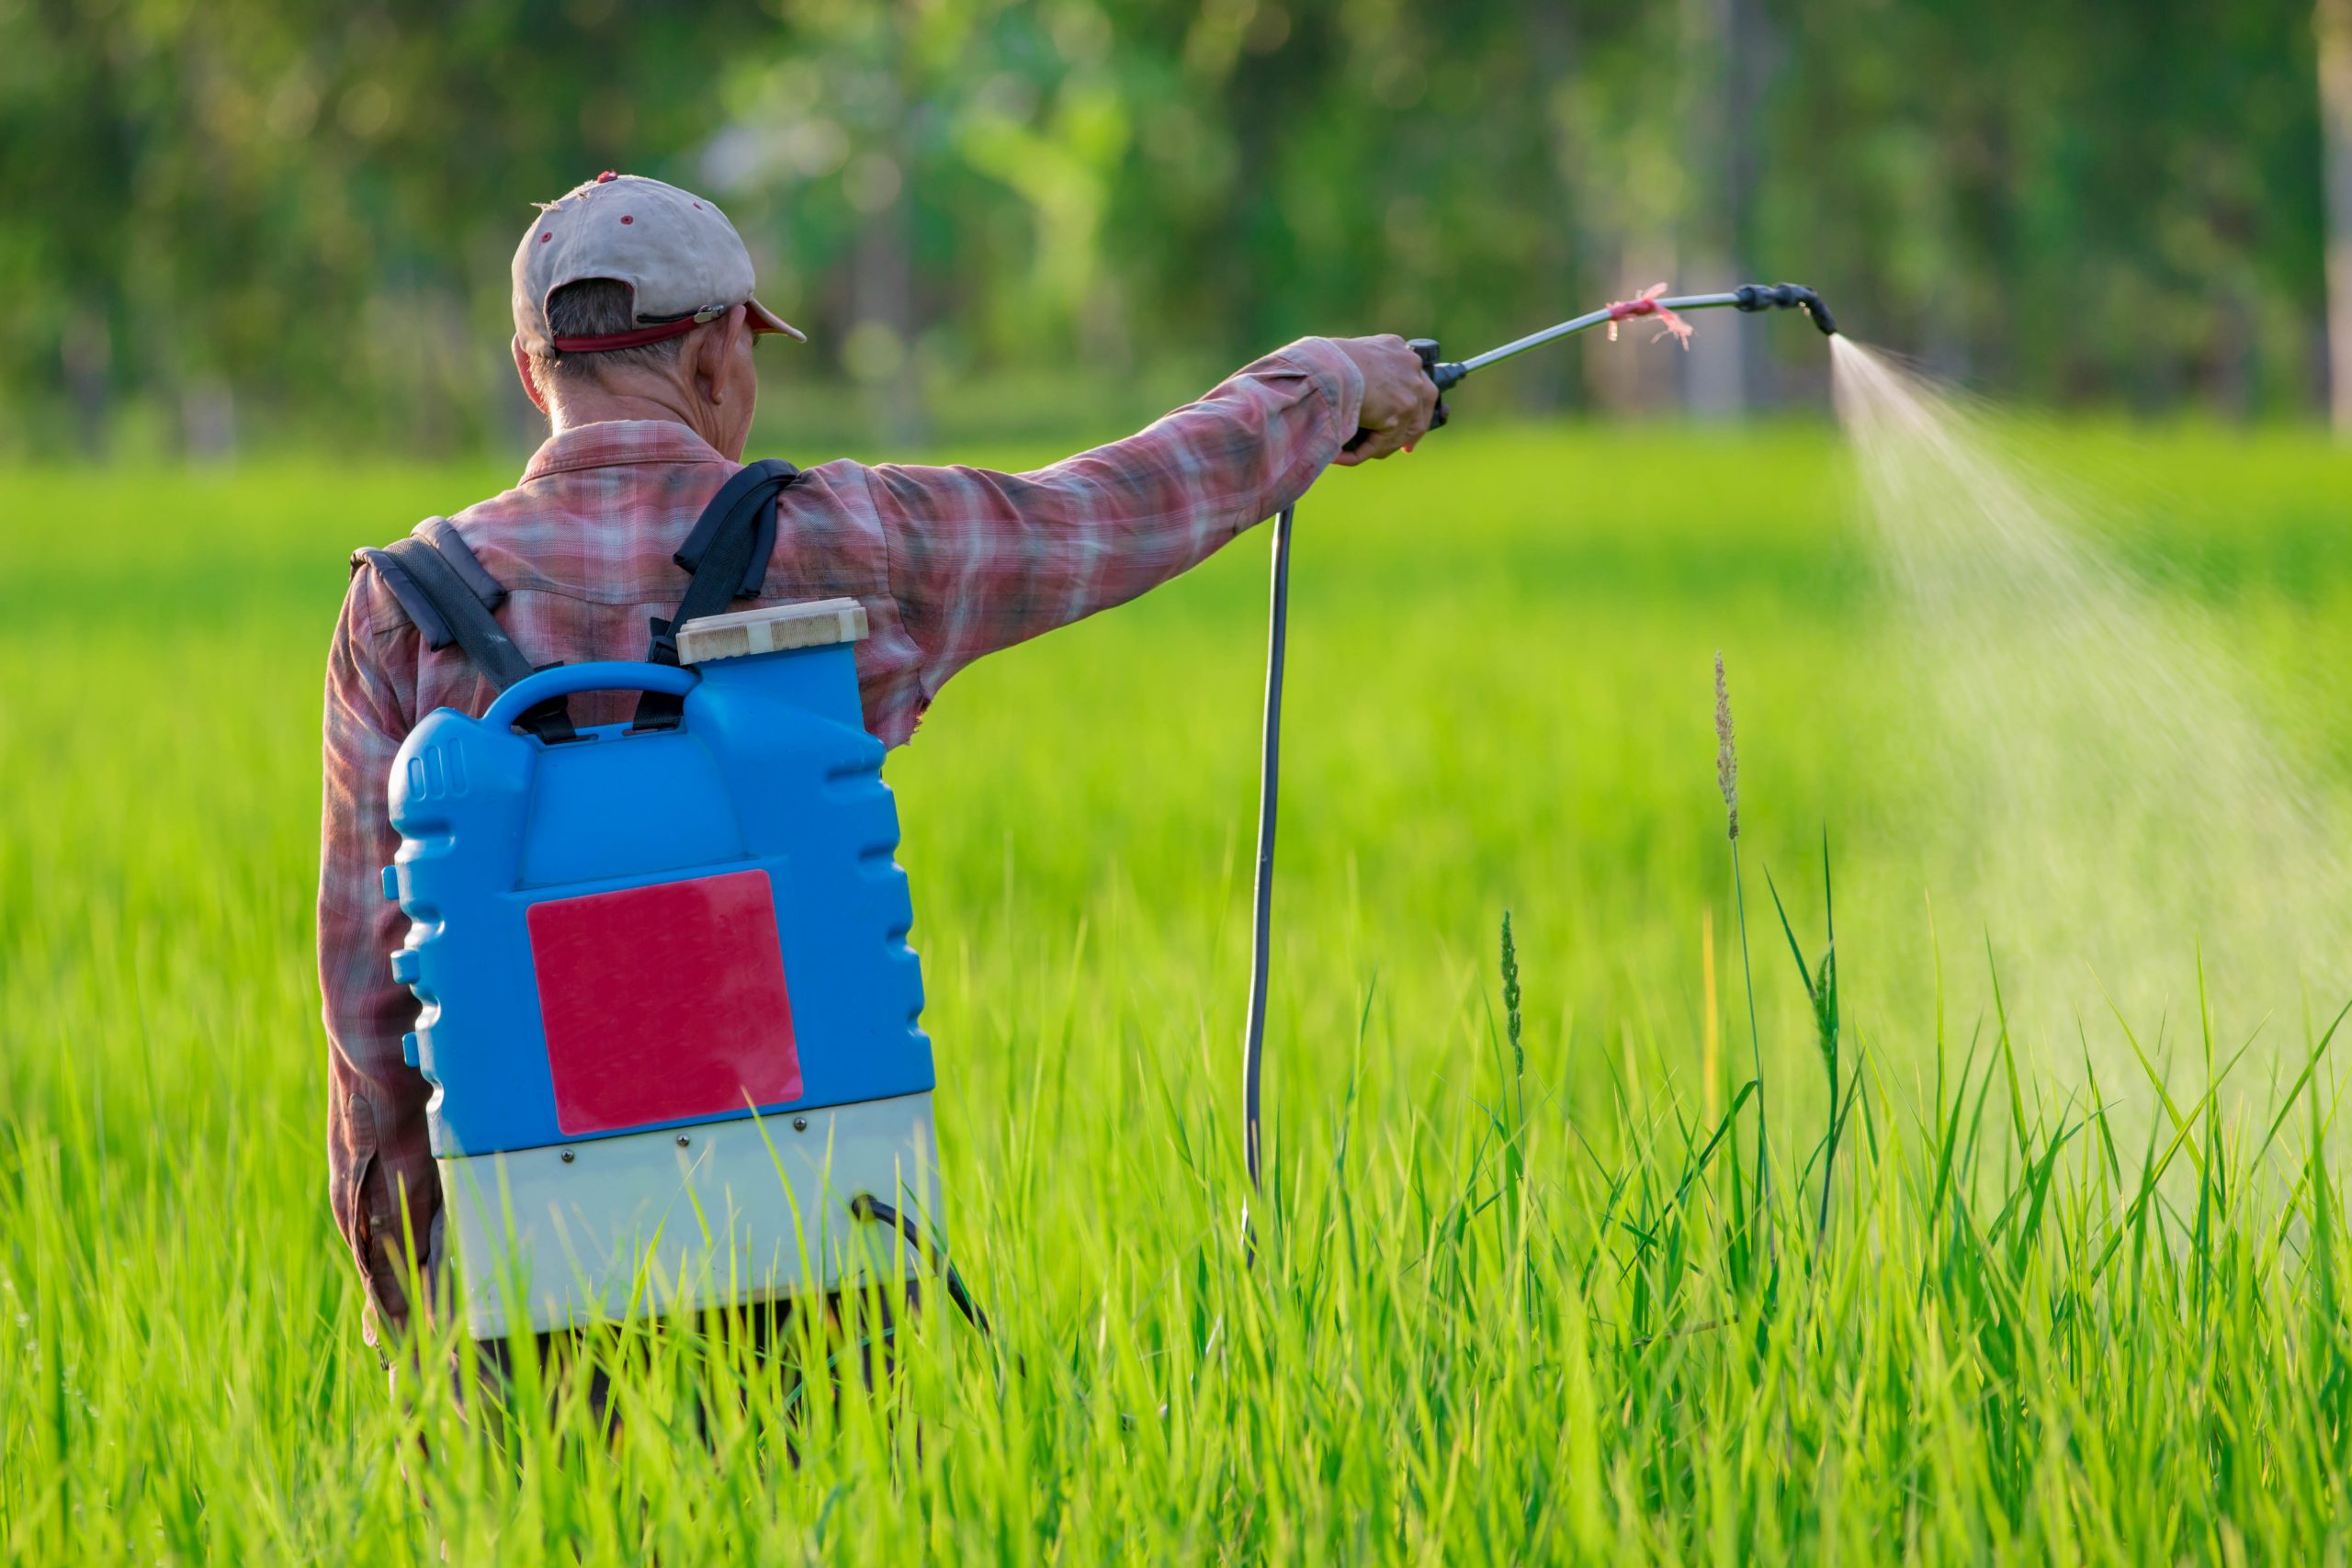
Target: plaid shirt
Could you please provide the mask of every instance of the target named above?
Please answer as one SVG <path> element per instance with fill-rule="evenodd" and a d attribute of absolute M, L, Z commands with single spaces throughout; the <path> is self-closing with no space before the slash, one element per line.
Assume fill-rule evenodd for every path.
<path fill-rule="evenodd" d="M 1187 570 L 1301 494 L 1355 431 L 1363 384 L 1354 364 L 1329 340 L 1307 338 L 1257 362 L 1139 434 L 1030 474 L 832 461 L 783 491 L 764 604 L 851 595 L 865 604 L 871 631 L 855 651 L 866 726 L 888 745 L 905 743 L 942 683 L 971 660 L 1128 600 Z M 390 977 L 389 954 L 404 941 L 405 915 L 381 897 L 379 875 L 399 843 L 388 819 L 387 782 L 397 749 L 421 716 L 444 705 L 480 716 L 494 693 L 456 646 L 430 651 L 378 574 L 358 558 L 328 655 L 323 725 L 324 785 L 317 945 L 329 1051 L 328 1145 L 331 1204 L 368 1286 L 371 1341 L 377 1316 L 406 1320 L 402 1216 L 427 1273 L 442 1262 L 439 1185 L 425 1131 L 429 1084 L 402 1060 L 401 1036 L 415 1024 L 417 1002 Z M 509 591 L 501 623 L 533 662 L 642 659 L 650 617 L 674 610 L 686 581 L 671 558 L 708 500 L 736 468 L 681 423 L 620 421 L 564 430 L 538 449 L 516 487 L 451 519 L 482 565 Z M 627 719 L 633 698 L 618 693 L 573 698 L 574 720 L 595 725 Z"/>

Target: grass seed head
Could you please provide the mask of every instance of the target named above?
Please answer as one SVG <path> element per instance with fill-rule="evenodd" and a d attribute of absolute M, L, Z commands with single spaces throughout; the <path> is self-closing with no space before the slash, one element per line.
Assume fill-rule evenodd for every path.
<path fill-rule="evenodd" d="M 1718 783 L 1726 807 L 1728 837 L 1736 841 L 1739 834 L 1736 750 L 1723 656 L 1719 650 L 1714 657 L 1715 722 L 1718 743 Z"/>

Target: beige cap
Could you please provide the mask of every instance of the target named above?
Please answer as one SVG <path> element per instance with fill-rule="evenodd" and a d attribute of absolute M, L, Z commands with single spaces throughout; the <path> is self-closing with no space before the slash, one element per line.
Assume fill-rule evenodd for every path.
<path fill-rule="evenodd" d="M 741 304 L 745 306 L 752 333 L 776 333 L 805 342 L 806 335 L 753 299 L 754 274 L 748 253 L 735 229 L 716 205 L 662 181 L 607 171 L 543 208 L 518 246 L 513 264 L 513 309 L 517 334 L 526 351 L 540 357 L 627 348 L 681 335 Z M 598 337 L 556 339 L 549 324 L 547 301 L 557 288 L 588 279 L 611 279 L 629 285 L 634 292 L 636 330 Z"/>

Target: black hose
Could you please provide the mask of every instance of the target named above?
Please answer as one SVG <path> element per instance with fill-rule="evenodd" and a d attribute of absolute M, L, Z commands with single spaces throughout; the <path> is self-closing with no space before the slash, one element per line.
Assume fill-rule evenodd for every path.
<path fill-rule="evenodd" d="M 945 1252 L 944 1244 L 934 1235 L 933 1249 L 952 1302 L 983 1335 L 993 1335 L 986 1314 L 977 1305 Z M 850 1200 L 850 1213 L 860 1221 L 874 1221 L 893 1228 L 909 1245 L 918 1245 L 912 1231 L 891 1204 L 862 1191 Z"/>
<path fill-rule="evenodd" d="M 1261 753 L 1260 813 L 1254 889 L 1252 964 L 1244 1056 L 1245 1162 L 1253 1194 L 1261 1192 L 1261 1076 L 1270 966 L 1271 917 L 1278 798 L 1281 718 L 1286 637 L 1289 556 L 1295 503 L 1278 514 L 1272 537 L 1271 603 Z M 1242 1213 L 1245 1258 L 1254 1263 L 1255 1247 L 1247 1199 Z"/>

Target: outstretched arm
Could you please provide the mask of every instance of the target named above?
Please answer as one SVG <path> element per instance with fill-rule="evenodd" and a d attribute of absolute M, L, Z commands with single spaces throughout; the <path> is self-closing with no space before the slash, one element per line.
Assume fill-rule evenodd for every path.
<path fill-rule="evenodd" d="M 1400 338 L 1303 339 L 1245 367 L 1204 396 L 1131 436 L 1027 474 L 885 464 L 864 471 L 882 540 L 888 588 L 908 634 L 920 648 L 922 700 L 973 660 L 1127 601 L 1192 568 L 1244 530 L 1292 503 L 1329 465 L 1374 459 L 1408 447 L 1425 432 L 1437 391 Z M 1361 426 L 1372 432 L 1355 453 L 1342 453 Z"/>

